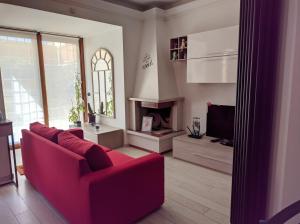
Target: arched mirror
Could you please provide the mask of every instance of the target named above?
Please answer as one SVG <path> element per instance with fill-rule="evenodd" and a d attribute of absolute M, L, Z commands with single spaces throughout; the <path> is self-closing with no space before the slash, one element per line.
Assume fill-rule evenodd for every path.
<path fill-rule="evenodd" d="M 105 116 L 115 118 L 115 108 L 114 89 L 114 85 L 113 62 L 113 58 L 111 54 L 108 50 L 100 48 L 102 49 L 97 50 L 93 56 L 91 61 L 92 69 L 93 94 L 94 107 L 94 111 L 99 114 Z"/>

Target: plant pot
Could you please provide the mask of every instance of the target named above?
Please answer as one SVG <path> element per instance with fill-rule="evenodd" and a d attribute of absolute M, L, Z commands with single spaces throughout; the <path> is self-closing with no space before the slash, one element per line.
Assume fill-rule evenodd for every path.
<path fill-rule="evenodd" d="M 89 123 L 92 124 L 96 122 L 96 118 L 95 114 L 88 114 Z"/>
<path fill-rule="evenodd" d="M 81 121 L 76 121 L 75 124 L 76 127 L 81 127 Z"/>

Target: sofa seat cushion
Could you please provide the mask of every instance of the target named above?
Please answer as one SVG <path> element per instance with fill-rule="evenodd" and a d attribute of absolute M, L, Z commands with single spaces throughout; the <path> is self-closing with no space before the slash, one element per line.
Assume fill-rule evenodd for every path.
<path fill-rule="evenodd" d="M 47 126 L 38 122 L 35 122 L 30 124 L 30 131 L 34 132 L 34 133 L 47 139 L 55 143 L 59 142 L 58 141 L 58 134 L 64 131 L 59 129 L 53 128 L 55 127 L 50 128 Z"/>
<path fill-rule="evenodd" d="M 109 167 L 113 165 L 111 160 L 104 150 L 98 145 L 88 141 L 83 140 L 72 134 L 68 132 L 63 132 L 58 135 L 58 144 L 73 152 L 86 158 L 91 170 L 94 171 L 100 170 Z"/>
<path fill-rule="evenodd" d="M 135 159 L 131 157 L 116 150 L 112 150 L 112 151 L 107 152 L 107 154 L 111 160 L 114 166 L 121 165 L 128 162 L 132 160 L 133 160 Z"/>

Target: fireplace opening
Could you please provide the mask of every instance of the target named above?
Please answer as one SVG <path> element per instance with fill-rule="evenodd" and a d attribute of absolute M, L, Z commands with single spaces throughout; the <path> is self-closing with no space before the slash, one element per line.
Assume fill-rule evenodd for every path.
<path fill-rule="evenodd" d="M 152 117 L 152 129 L 151 134 L 154 135 L 159 136 L 170 133 L 173 131 L 170 117 L 171 117 L 171 107 L 167 107 L 169 108 L 158 109 L 152 108 L 142 108 L 142 116 Z"/>
<path fill-rule="evenodd" d="M 180 98 L 172 100 L 168 100 L 161 102 L 154 102 L 132 98 L 130 102 L 131 102 L 130 111 L 130 130 L 145 134 L 159 137 L 178 132 L 182 131 L 182 110 L 183 98 Z M 151 132 L 142 132 L 143 117 L 152 117 L 152 125 Z"/>
<path fill-rule="evenodd" d="M 128 141 L 130 145 L 148 150 L 157 152 L 162 153 L 172 149 L 172 138 L 186 133 L 183 129 L 183 104 L 184 98 L 177 98 L 166 100 L 154 101 L 136 98 L 130 98 L 130 115 L 129 130 L 127 130 Z M 152 132 L 142 132 L 142 124 L 144 116 L 152 117 Z"/>

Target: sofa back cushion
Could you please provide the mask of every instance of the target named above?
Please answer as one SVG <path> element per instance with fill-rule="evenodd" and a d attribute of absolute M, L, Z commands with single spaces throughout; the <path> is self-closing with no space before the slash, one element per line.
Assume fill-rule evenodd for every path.
<path fill-rule="evenodd" d="M 30 131 L 34 132 L 34 133 L 43 137 L 55 143 L 59 142 L 58 141 L 58 134 L 64 131 L 62 130 L 60 130 L 53 127 L 54 128 L 50 128 L 47 126 L 38 122 L 35 122 L 30 124 Z"/>
<path fill-rule="evenodd" d="M 58 144 L 69 150 L 86 158 L 91 170 L 95 171 L 109 167 L 113 165 L 112 162 L 105 152 L 104 152 L 100 146 L 91 142 L 83 140 L 72 134 L 68 132 L 61 132 L 58 136 Z"/>

